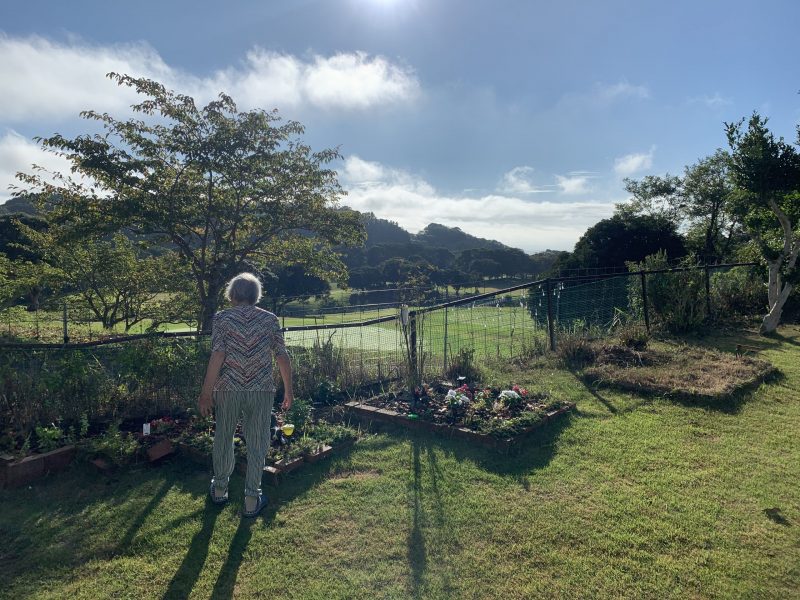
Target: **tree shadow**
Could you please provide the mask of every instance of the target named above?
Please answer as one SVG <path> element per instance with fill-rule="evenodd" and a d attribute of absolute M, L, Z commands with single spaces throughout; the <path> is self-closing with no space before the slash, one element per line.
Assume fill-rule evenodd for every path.
<path fill-rule="evenodd" d="M 148 524 L 148 532 L 159 534 L 195 520 L 200 524 L 186 546 L 183 540 L 175 540 L 175 552 L 186 553 L 164 592 L 164 598 L 185 598 L 191 594 L 203 572 L 209 555 L 209 547 L 220 512 L 232 508 L 218 507 L 206 499 L 201 509 L 196 502 L 186 503 L 186 511 L 166 520 L 152 518 L 165 496 L 177 490 L 187 498 L 206 498 L 208 489 L 207 469 L 192 463 L 174 459 L 156 467 L 124 469 L 115 474 L 111 485 L 86 464 L 80 464 L 66 472 L 26 489 L 0 492 L 0 500 L 17 505 L 21 502 L 26 506 L 12 513 L 0 508 L 0 542 L 14 550 L 0 553 L 7 585 L 11 585 L 19 578 L 37 578 L 43 582 L 91 560 L 146 553 L 159 535 L 137 538 L 137 533 Z M 343 448 L 333 456 L 316 464 L 308 465 L 286 477 L 278 488 L 264 487 L 273 501 L 257 519 L 242 522 L 230 540 L 229 552 L 214 587 L 214 597 L 224 598 L 232 596 L 238 572 L 250 540 L 253 527 L 268 526 L 283 504 L 307 493 L 346 461 L 352 449 Z M 88 537 L 83 522 L 87 513 L 95 515 L 93 525 L 101 531 L 121 532 L 108 543 L 103 535 Z M 235 473 L 230 483 L 234 490 L 243 487 L 243 478 Z M 58 544 L 49 544 L 54 536 L 64 541 Z M 52 517 L 57 513 L 59 518 L 42 520 L 43 514 Z M 232 502 L 241 502 L 242 498 L 233 496 Z"/>
<path fill-rule="evenodd" d="M 411 439 L 414 444 L 434 448 L 458 461 L 468 461 L 487 471 L 503 476 L 515 477 L 527 489 L 527 476 L 531 471 L 547 466 L 555 454 L 557 439 L 571 423 L 571 412 L 563 415 L 554 421 L 547 422 L 522 438 L 512 452 L 504 452 L 466 440 L 417 430 L 413 430 L 397 425 L 385 423 L 373 423 L 374 428 L 395 439 L 406 440 Z M 442 472 L 438 470 L 437 486 Z M 411 456 L 414 461 L 420 460 Z"/>
<path fill-rule="evenodd" d="M 587 381 L 576 371 L 570 370 L 571 375 L 588 391 L 590 395 L 609 411 L 613 415 L 617 415 L 620 411 L 612 402 L 600 394 L 594 386 Z"/>
<path fill-rule="evenodd" d="M 763 384 L 779 384 L 787 378 L 781 371 L 776 370 L 762 378 L 758 379 L 743 386 L 733 392 L 723 397 L 700 396 L 677 394 L 666 398 L 688 408 L 698 408 L 730 415 L 737 415 L 747 403 L 751 400 L 758 389 Z"/>
<path fill-rule="evenodd" d="M 150 500 L 131 523 L 117 545 L 118 550 L 122 550 L 128 548 L 134 540 L 136 534 L 149 516 L 158 505 L 167 493 L 173 484 L 168 478 L 165 478 L 161 485 Z"/>
<path fill-rule="evenodd" d="M 780 342 L 795 346 L 800 346 L 800 340 L 798 340 L 798 336 L 794 336 L 790 337 L 777 332 L 774 332 L 766 337 L 779 340 Z"/>

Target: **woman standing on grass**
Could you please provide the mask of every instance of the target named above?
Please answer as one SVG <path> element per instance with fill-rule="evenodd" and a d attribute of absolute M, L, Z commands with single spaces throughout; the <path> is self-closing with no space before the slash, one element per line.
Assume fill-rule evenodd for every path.
<path fill-rule="evenodd" d="M 218 312 L 213 319 L 211 354 L 202 390 L 198 402 L 200 413 L 204 416 L 210 415 L 214 405 L 216 420 L 213 453 L 213 477 L 209 491 L 213 503 L 222 504 L 228 500 L 228 482 L 234 468 L 234 436 L 238 420 L 241 415 L 248 454 L 245 487 L 244 517 L 255 517 L 267 503 L 267 498 L 261 492 L 261 481 L 265 459 L 270 446 L 271 415 L 275 391 L 272 375 L 273 368 L 272 357 L 276 359 L 284 386 L 283 410 L 288 410 L 293 403 L 292 370 L 278 319 L 274 314 L 254 306 L 260 300 L 262 291 L 259 279 L 252 274 L 244 273 L 235 277 L 228 283 L 225 294 L 233 308 Z"/>

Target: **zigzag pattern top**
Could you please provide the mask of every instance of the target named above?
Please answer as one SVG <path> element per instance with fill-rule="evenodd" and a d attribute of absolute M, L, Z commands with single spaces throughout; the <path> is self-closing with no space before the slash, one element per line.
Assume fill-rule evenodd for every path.
<path fill-rule="evenodd" d="M 219 312 L 213 317 L 211 350 L 225 352 L 225 357 L 220 376 L 216 385 L 216 390 L 233 391 L 264 391 L 274 394 L 275 388 L 272 375 L 273 367 L 273 356 L 288 356 L 278 317 L 272 313 L 252 305 L 239 305 Z"/>

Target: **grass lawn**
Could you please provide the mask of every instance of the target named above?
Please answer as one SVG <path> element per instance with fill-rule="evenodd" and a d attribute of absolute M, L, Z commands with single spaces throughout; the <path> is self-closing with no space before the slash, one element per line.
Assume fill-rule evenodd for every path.
<path fill-rule="evenodd" d="M 159 468 L 138 468 L 107 480 L 80 466 L 28 489 L 0 492 L 0 570 L 3 574 L 2 596 L 48 598 L 277 597 L 300 598 L 575 598 L 598 597 L 659 598 L 800 598 L 800 327 L 783 327 L 779 337 L 766 339 L 746 334 L 696 340 L 700 344 L 732 350 L 737 342 L 764 347 L 762 355 L 781 369 L 786 376 L 734 400 L 696 404 L 595 389 L 543 360 L 522 372 L 494 371 L 495 383 L 519 383 L 578 403 L 574 417 L 544 431 L 537 444 L 512 460 L 454 441 L 403 433 L 374 435 L 356 444 L 350 452 L 292 475 L 276 493 L 266 514 L 249 524 L 239 518 L 242 479 L 233 478 L 232 504 L 220 509 L 206 503 L 207 474 L 178 460 Z"/>

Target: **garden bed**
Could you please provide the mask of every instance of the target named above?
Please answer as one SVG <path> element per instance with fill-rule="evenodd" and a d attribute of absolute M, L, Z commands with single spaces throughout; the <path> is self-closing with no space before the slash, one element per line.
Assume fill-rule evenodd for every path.
<path fill-rule="evenodd" d="M 339 441 L 335 446 L 321 444 L 314 450 L 292 458 L 286 457 L 276 459 L 271 456 L 267 458 L 264 468 L 264 480 L 268 485 L 277 486 L 283 476 L 300 468 L 306 464 L 313 464 L 336 453 L 347 449 L 355 442 L 355 438 Z M 177 447 L 181 455 L 203 466 L 211 467 L 212 461 L 211 453 L 202 451 L 195 447 L 181 441 Z M 246 472 L 247 462 L 246 457 L 239 455 L 236 459 L 235 471 L 243 476 Z"/>
<path fill-rule="evenodd" d="M 567 414 L 575 405 L 570 402 L 552 400 L 547 393 L 532 393 L 516 385 L 504 390 L 493 388 L 461 386 L 455 387 L 445 381 L 435 386 L 425 385 L 410 391 L 391 392 L 373 397 L 361 402 L 349 402 L 344 405 L 348 414 L 368 426 L 378 423 L 386 423 L 406 428 L 428 431 L 442 436 L 459 438 L 506 453 L 520 449 L 522 443 L 544 425 Z"/>
<path fill-rule="evenodd" d="M 11 455 L 0 455 L 0 488 L 6 487 L 11 488 L 21 487 L 49 474 L 63 471 L 71 464 L 76 454 L 76 447 L 72 444 L 45 453 L 35 454 L 21 458 L 16 458 Z"/>
<path fill-rule="evenodd" d="M 648 348 L 639 351 L 622 345 L 603 345 L 595 348 L 589 364 L 582 369 L 582 376 L 586 381 L 599 386 L 609 387 L 632 392 L 698 400 L 720 400 L 759 383 L 778 372 L 774 366 L 763 360 L 692 346 L 683 346 L 667 349 Z"/>
<path fill-rule="evenodd" d="M 142 463 L 156 463 L 177 452 L 196 461 L 210 466 L 214 435 L 214 419 L 200 417 L 189 411 L 177 416 L 166 416 L 148 421 L 111 422 L 104 427 L 92 427 L 84 420 L 80 427 L 65 428 L 56 424 L 37 428 L 21 445 L 0 456 L 0 487 L 20 487 L 46 475 L 65 469 L 77 454 L 107 475 L 122 467 Z M 295 469 L 306 462 L 315 462 L 352 443 L 359 433 L 350 427 L 312 419 L 310 403 L 297 399 L 291 410 L 279 417 L 273 413 L 271 428 L 271 449 L 265 470 L 269 479 L 276 483 L 278 476 Z M 239 472 L 244 473 L 247 453 L 246 441 L 239 425 L 234 438 L 234 449 Z"/>

